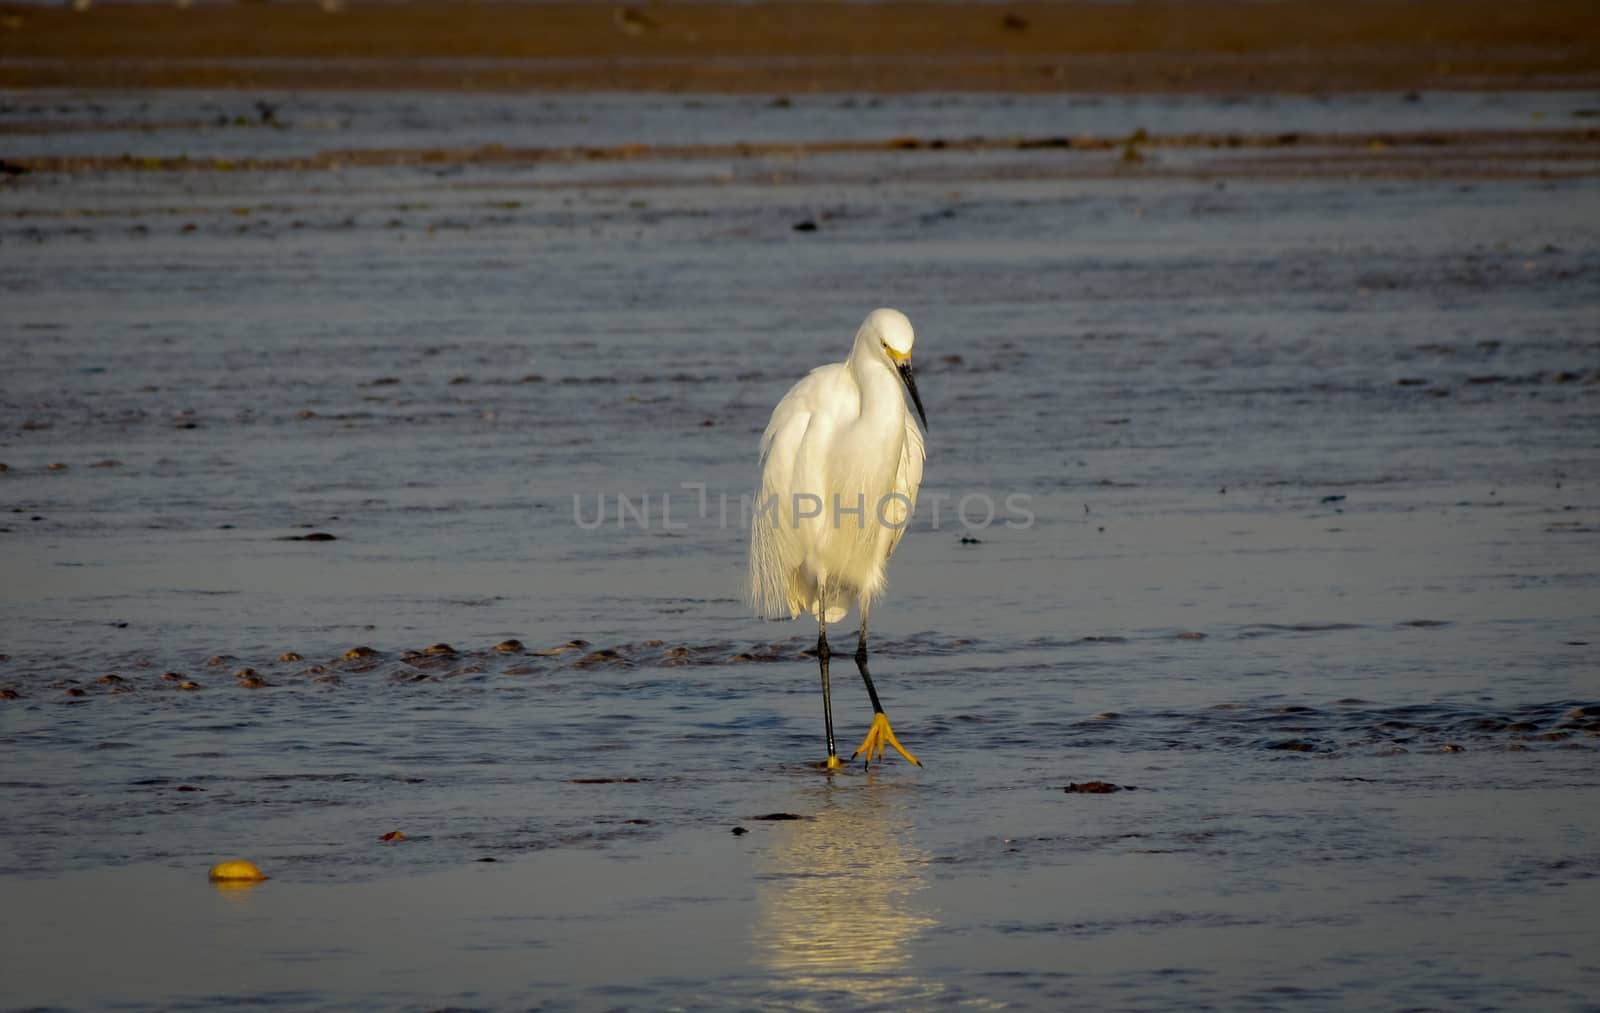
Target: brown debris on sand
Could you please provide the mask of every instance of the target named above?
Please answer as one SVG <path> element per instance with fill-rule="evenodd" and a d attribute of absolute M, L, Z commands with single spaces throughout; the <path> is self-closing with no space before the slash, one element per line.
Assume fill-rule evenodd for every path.
<path fill-rule="evenodd" d="M 1229 166 L 1258 175 L 1304 175 L 1313 168 L 1346 176 L 1353 170 L 1386 176 L 1502 176 L 1516 171 L 1520 161 L 1545 161 L 1558 152 L 1588 152 L 1600 144 L 1600 129 L 1580 126 L 1519 129 L 1431 129 L 1379 135 L 1361 131 L 1279 134 L 1254 134 L 1197 132 L 1154 134 L 1141 130 L 1130 136 L 1078 135 L 1071 137 L 968 136 L 957 138 L 885 138 L 782 140 L 737 143 L 619 144 L 606 146 L 548 147 L 489 145 L 461 148 L 426 147 L 338 149 L 285 157 L 260 157 L 220 165 L 210 160 L 184 157 L 132 159 L 124 155 L 73 155 L 28 157 L 17 160 L 37 172 L 84 172 L 326 171 L 376 167 L 466 165 L 523 165 L 585 161 L 691 161 L 714 162 L 822 155 L 869 154 L 888 151 L 977 152 L 1060 147 L 1075 155 L 1104 153 L 1105 159 L 1064 162 L 1055 169 L 1059 175 L 1095 178 L 1135 171 L 1142 175 L 1193 173 L 1197 168 L 1164 168 L 1145 159 L 1143 152 L 1226 150 L 1226 161 L 1207 162 L 1202 168 L 1213 172 Z M 797 232 L 819 230 L 819 220 L 806 218 L 790 226 Z M 298 540 L 332 540 L 332 534 L 317 531 Z M 1385 154 L 1375 161 L 1370 153 L 1380 140 Z M 1491 154 L 1499 166 L 1477 165 Z"/>

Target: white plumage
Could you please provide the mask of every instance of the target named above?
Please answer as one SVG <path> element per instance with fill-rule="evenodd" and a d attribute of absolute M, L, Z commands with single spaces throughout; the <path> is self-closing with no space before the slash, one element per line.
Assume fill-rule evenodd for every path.
<path fill-rule="evenodd" d="M 909 320 L 895 309 L 878 309 L 860 327 L 848 360 L 818 367 L 797 383 L 776 406 L 761 442 L 761 473 L 751 540 L 748 597 L 758 614 L 771 618 L 794 617 L 826 607 L 826 622 L 840 621 L 853 603 L 866 610 L 886 586 L 886 565 L 908 523 L 921 482 L 925 450 L 923 436 L 905 404 L 901 380 L 888 349 L 908 360 L 914 337 Z"/>
<path fill-rule="evenodd" d="M 747 597 L 758 615 L 775 618 L 810 614 L 817 618 L 827 712 L 827 650 L 825 624 L 842 620 L 853 603 L 859 608 L 863 627 L 857 662 L 881 717 L 866 669 L 866 619 L 873 601 L 885 591 L 887 563 L 912 516 L 923 472 L 924 438 L 905 402 L 905 392 L 923 413 L 910 365 L 914 333 L 907 316 L 894 309 L 877 309 L 865 318 L 847 360 L 818 367 L 796 384 L 776 406 L 761 441 L 760 477 L 751 534 Z M 829 756 L 834 757 L 829 715 Z"/>

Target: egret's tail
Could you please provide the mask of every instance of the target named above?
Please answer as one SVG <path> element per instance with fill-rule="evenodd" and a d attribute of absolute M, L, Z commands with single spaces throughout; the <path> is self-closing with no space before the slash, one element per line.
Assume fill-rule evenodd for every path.
<path fill-rule="evenodd" d="M 791 618 L 799 614 L 791 602 L 792 571 L 783 564 L 779 530 L 762 517 L 758 516 L 752 519 L 749 563 L 745 593 L 746 601 L 758 616 L 765 618 Z"/>
<path fill-rule="evenodd" d="M 752 522 L 749 564 L 744 598 L 757 615 L 766 618 L 794 618 L 808 612 L 817 617 L 824 606 L 818 601 L 818 587 L 807 577 L 802 564 L 790 558 L 797 551 L 792 541 L 786 541 L 781 526 L 758 515 Z M 840 603 L 837 595 L 831 595 L 826 607 L 825 621 L 829 623 L 841 621 L 849 612 L 848 604 Z"/>

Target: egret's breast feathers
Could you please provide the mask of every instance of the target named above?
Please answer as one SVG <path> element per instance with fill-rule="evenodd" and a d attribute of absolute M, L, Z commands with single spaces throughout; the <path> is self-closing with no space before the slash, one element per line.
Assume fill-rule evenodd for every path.
<path fill-rule="evenodd" d="M 905 531 L 909 527 L 923 475 L 925 456 L 924 438 L 915 421 L 907 414 L 905 421 L 905 436 L 895 480 L 895 491 L 906 497 L 907 503 L 903 505 L 903 514 L 892 517 L 886 514 L 886 519 L 899 528 L 890 535 L 885 558 L 893 553 Z"/>

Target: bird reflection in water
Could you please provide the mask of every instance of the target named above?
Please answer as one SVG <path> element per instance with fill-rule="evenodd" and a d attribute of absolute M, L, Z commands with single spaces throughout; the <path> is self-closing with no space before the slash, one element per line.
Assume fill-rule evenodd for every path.
<path fill-rule="evenodd" d="M 944 986 L 917 976 L 910 948 L 919 936 L 939 923 L 914 901 L 925 885 L 928 855 L 911 843 L 911 827 L 904 793 L 912 787 L 882 782 L 869 775 L 854 784 L 829 783 L 805 793 L 796 803 L 813 818 L 773 826 L 769 847 L 756 859 L 759 921 L 754 933 L 757 961 L 771 973 L 777 997 L 790 1009 L 837 1008 L 841 999 L 856 1007 L 881 1004 L 896 1007 L 938 996 Z"/>

